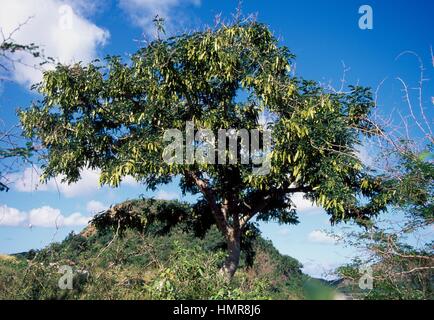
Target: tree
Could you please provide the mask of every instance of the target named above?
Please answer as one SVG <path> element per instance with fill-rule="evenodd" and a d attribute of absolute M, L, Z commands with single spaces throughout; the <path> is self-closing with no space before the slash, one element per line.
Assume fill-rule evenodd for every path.
<path fill-rule="evenodd" d="M 420 75 L 418 85 L 414 89 L 417 97 L 413 97 L 409 91 L 409 86 L 400 76 L 396 79 L 402 87 L 403 99 L 405 108 L 396 110 L 390 115 L 377 114 L 371 117 L 373 125 L 382 128 L 381 133 L 371 143 L 375 152 L 371 153 L 372 166 L 382 173 L 387 181 L 388 193 L 392 195 L 388 210 L 401 216 L 399 222 L 391 218 L 373 221 L 368 230 L 348 233 L 344 236 L 345 242 L 360 249 L 364 254 L 356 258 L 353 262 L 338 269 L 338 274 L 352 282 L 360 278 L 360 267 L 368 265 L 372 267 L 373 289 L 366 292 L 355 293 L 366 299 L 433 299 L 433 289 L 432 282 L 434 266 L 434 250 L 431 232 L 434 220 L 434 137 L 430 122 L 432 109 L 430 100 L 427 106 L 424 96 L 424 82 L 428 81 L 422 59 L 416 52 L 406 51 L 397 56 L 409 55 L 415 57 L 419 64 Z M 431 58 L 434 68 L 434 59 L 431 48 Z"/>
<path fill-rule="evenodd" d="M 5 127 L 1 120 L 0 129 L 0 191 L 9 191 L 8 183 L 7 175 L 11 173 L 18 167 L 17 163 L 30 158 L 33 150 L 32 144 L 25 144 L 19 130 L 17 125 L 10 127 Z M 17 43 L 14 39 L 14 34 L 20 30 L 23 25 L 27 23 L 30 19 L 21 24 L 6 36 L 0 28 L 0 34 L 1 38 L 0 47 L 0 85 L 5 81 L 13 81 L 11 73 L 14 69 L 16 64 L 23 64 L 22 57 L 27 55 L 35 58 L 42 58 L 40 63 L 33 66 L 28 66 L 34 68 L 39 67 L 46 63 L 48 60 L 44 58 L 39 49 L 34 43 L 24 44 Z"/>
<path fill-rule="evenodd" d="M 345 234 L 345 242 L 360 249 L 365 254 L 356 258 L 352 263 L 342 266 L 337 270 L 339 275 L 353 284 L 353 293 L 366 299 L 433 299 L 432 279 L 434 267 L 433 244 L 429 231 L 432 227 L 434 220 L 433 199 L 434 164 L 432 160 L 432 145 L 427 145 L 427 150 L 416 154 L 407 147 L 409 140 L 403 140 L 399 149 L 406 152 L 400 153 L 395 148 L 393 156 L 399 158 L 399 165 L 390 173 L 394 182 L 392 186 L 394 195 L 390 211 L 405 214 L 398 224 L 391 219 L 376 222 L 367 230 Z M 358 279 L 363 275 L 360 271 L 362 266 L 371 265 L 373 286 L 368 292 L 360 292 L 356 287 Z"/>
<path fill-rule="evenodd" d="M 382 192 L 381 178 L 371 176 L 364 169 L 354 150 L 363 135 L 376 134 L 376 130 L 367 119 L 373 104 L 369 88 L 351 87 L 348 93 L 329 92 L 314 82 L 298 79 L 290 73 L 293 56 L 286 47 L 281 46 L 266 26 L 251 20 L 166 39 L 157 39 L 133 55 L 129 63 L 122 62 L 118 56 L 107 57 L 104 63 L 97 61 L 88 65 L 58 65 L 56 69 L 45 73 L 43 82 L 37 87 L 43 98 L 28 109 L 19 112 L 24 130 L 29 137 L 39 139 L 47 151 L 43 180 L 63 173 L 65 182 L 76 182 L 80 177 L 80 170 L 86 167 L 101 169 L 100 183 L 118 186 L 124 176 L 130 175 L 151 189 L 169 182 L 175 177 L 180 177 L 180 186 L 184 192 L 203 195 L 195 205 L 193 217 L 199 218 L 204 214 L 212 214 L 215 224 L 226 239 L 228 256 L 221 270 L 231 279 L 239 264 L 241 239 L 255 216 L 257 221 L 275 221 L 288 224 L 298 223 L 295 205 L 291 200 L 291 194 L 302 191 L 307 198 L 323 206 L 329 215 L 332 223 L 353 219 L 362 222 L 385 209 L 389 196 Z M 209 129 L 216 137 L 219 129 L 258 130 L 261 134 L 261 144 L 265 144 L 266 128 L 271 131 L 271 148 L 262 152 L 269 164 L 269 174 L 255 174 L 257 154 L 247 153 L 248 163 L 232 162 L 221 164 L 204 163 L 200 161 L 167 162 L 162 160 L 168 143 L 163 140 L 166 129 L 184 130 L 189 120 L 197 128 Z M 247 155 L 240 146 L 237 150 L 237 159 Z M 203 141 L 194 145 L 196 153 L 207 143 Z M 265 125 L 259 120 L 264 114 L 269 115 L 269 121 Z M 243 142 L 237 137 L 235 141 L 239 147 Z M 189 139 L 183 134 L 183 144 Z M 232 139 L 230 133 L 224 140 Z"/>

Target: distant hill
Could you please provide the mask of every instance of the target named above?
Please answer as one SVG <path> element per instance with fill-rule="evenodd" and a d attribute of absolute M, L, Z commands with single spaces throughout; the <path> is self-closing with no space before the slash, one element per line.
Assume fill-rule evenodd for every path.
<path fill-rule="evenodd" d="M 71 234 L 60 243 L 54 243 L 44 249 L 37 251 L 33 250 L 11 256 L 0 256 L 0 299 L 330 299 L 334 298 L 335 292 L 331 287 L 320 281 L 309 277 L 301 272 L 301 264 L 294 258 L 280 254 L 270 241 L 265 240 L 259 235 L 252 240 L 243 252 L 240 267 L 230 285 L 223 280 L 218 271 L 224 257 L 224 242 L 220 234 L 215 228 L 211 228 L 201 237 L 188 230 L 187 226 L 181 223 L 170 229 L 165 228 L 160 222 L 154 221 L 150 227 L 139 231 L 135 228 L 124 228 L 121 233 L 119 228 L 111 227 L 99 230 L 93 225 L 89 225 L 79 234 Z M 64 290 L 59 288 L 59 280 L 63 275 L 58 271 L 61 266 L 70 266 L 73 271 L 73 290 Z M 138 212 L 148 209 L 148 200 L 137 200 L 128 203 L 132 209 Z"/>

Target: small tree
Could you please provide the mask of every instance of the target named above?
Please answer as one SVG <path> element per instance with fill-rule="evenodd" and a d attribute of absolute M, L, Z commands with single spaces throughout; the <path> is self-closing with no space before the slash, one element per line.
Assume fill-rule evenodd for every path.
<path fill-rule="evenodd" d="M 337 269 L 341 276 L 351 281 L 355 286 L 361 275 L 359 269 L 363 265 L 372 265 L 373 290 L 357 293 L 366 299 L 433 299 L 433 288 L 432 284 L 434 265 L 434 249 L 431 232 L 434 222 L 434 138 L 431 122 L 433 109 L 430 100 L 427 106 L 424 91 L 424 83 L 428 81 L 424 73 L 426 69 L 420 56 L 413 51 L 404 51 L 397 58 L 408 55 L 418 60 L 420 75 L 418 85 L 414 89 L 416 93 L 416 102 L 409 91 L 410 86 L 400 77 L 396 78 L 402 87 L 404 108 L 396 110 L 390 115 L 377 114 L 371 117 L 374 124 L 382 127 L 382 132 L 369 143 L 376 152 L 372 152 L 370 162 L 379 171 L 384 173 L 384 178 L 388 180 L 387 188 L 392 196 L 388 210 L 401 216 L 399 223 L 390 218 L 372 222 L 368 233 L 366 230 L 348 233 L 343 238 L 345 242 L 360 249 L 364 254 L 356 258 L 354 262 Z M 434 68 L 434 55 L 431 47 L 431 61 Z"/>
<path fill-rule="evenodd" d="M 0 191 L 8 191 L 9 187 L 7 185 L 8 181 L 7 176 L 14 171 L 18 167 L 17 163 L 28 160 L 31 156 L 33 148 L 30 144 L 25 144 L 19 130 L 19 126 L 15 125 L 7 128 L 1 120 L 0 123 Z M 29 56 L 35 59 L 42 59 L 39 64 L 31 67 L 36 68 L 47 62 L 44 58 L 39 49 L 34 43 L 26 44 L 17 43 L 14 39 L 14 34 L 19 31 L 23 25 L 27 23 L 30 19 L 21 24 L 6 36 L 0 28 L 0 85 L 5 81 L 12 81 L 13 78 L 11 74 L 17 64 L 23 64 L 22 60 L 23 56 Z"/>
<path fill-rule="evenodd" d="M 62 173 L 68 183 L 78 181 L 82 167 L 101 169 L 100 183 L 118 186 L 124 176 L 131 175 L 153 190 L 160 184 L 169 183 L 174 177 L 181 176 L 180 185 L 183 191 L 202 195 L 195 207 L 194 217 L 199 219 L 203 213 L 211 213 L 217 226 L 226 239 L 228 256 L 222 269 L 231 279 L 238 266 L 242 236 L 252 219 L 290 224 L 298 222 L 295 207 L 290 195 L 302 191 L 307 198 L 323 206 L 334 222 L 356 219 L 361 222 L 385 209 L 389 196 L 382 193 L 381 179 L 367 174 L 355 152 L 360 136 L 374 134 L 375 130 L 366 119 L 373 105 L 370 90 L 360 87 L 351 87 L 348 93 L 327 92 L 314 82 L 295 78 L 290 72 L 293 56 L 286 47 L 279 46 L 277 40 L 265 25 L 250 21 L 229 25 L 222 25 L 216 28 L 166 39 L 157 39 L 133 55 L 130 63 L 123 63 L 119 57 L 108 57 L 105 64 L 95 62 L 86 66 L 79 64 L 71 66 L 60 65 L 53 71 L 45 72 L 43 81 L 37 88 L 44 98 L 27 110 L 19 113 L 26 134 L 30 137 L 38 137 L 47 150 L 44 180 Z M 265 136 L 266 128 L 272 131 L 270 151 L 265 153 L 269 166 L 268 174 L 261 175 L 255 174 L 254 154 L 247 152 L 248 163 L 232 162 L 221 164 L 212 164 L 199 161 L 163 162 L 165 146 L 163 136 L 167 129 L 184 130 L 188 121 L 196 128 L 209 129 L 217 136 L 219 129 L 257 130 Z M 259 119 L 264 114 L 270 115 L 268 123 L 264 125 Z M 237 157 L 245 157 L 246 153 L 238 150 Z M 200 143 L 194 146 L 197 152 L 204 145 Z M 244 143 L 237 138 L 237 145 Z M 182 140 L 187 141 L 185 133 Z"/>
<path fill-rule="evenodd" d="M 432 152 L 415 153 L 406 146 L 407 140 L 399 146 L 406 152 L 400 153 L 395 149 L 394 156 L 399 158 L 399 164 L 391 174 L 390 179 L 394 181 L 391 190 L 394 199 L 391 205 L 391 211 L 406 215 L 397 223 L 390 219 L 378 221 L 366 233 L 366 230 L 348 233 L 343 238 L 345 243 L 357 248 L 363 253 L 351 263 L 338 268 L 338 274 L 352 283 L 353 294 L 364 299 L 433 299 L 433 292 L 432 281 L 434 266 L 434 243 L 429 231 L 433 227 L 434 217 L 434 192 L 434 165 L 432 161 Z M 365 293 L 357 289 L 357 283 L 363 274 L 360 270 L 368 265 L 372 267 L 373 288 Z"/>

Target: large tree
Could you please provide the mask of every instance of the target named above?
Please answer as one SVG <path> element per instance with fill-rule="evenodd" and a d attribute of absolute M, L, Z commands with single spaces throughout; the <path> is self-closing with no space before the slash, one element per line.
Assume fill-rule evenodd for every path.
<path fill-rule="evenodd" d="M 101 169 L 100 183 L 118 186 L 124 176 L 131 175 L 151 189 L 179 177 L 182 191 L 201 195 L 193 214 L 199 220 L 202 212 L 213 215 L 215 223 L 226 239 L 228 255 L 222 269 L 231 278 L 239 265 L 241 238 L 255 216 L 257 221 L 275 220 L 280 223 L 297 223 L 296 207 L 290 196 L 300 191 L 309 199 L 321 205 L 329 215 L 332 223 L 353 219 L 362 222 L 386 208 L 388 195 L 383 193 L 381 180 L 366 173 L 355 149 L 362 135 L 376 134 L 367 118 L 373 105 L 370 90 L 360 87 L 350 87 L 348 92 L 329 92 L 314 82 L 298 79 L 290 73 L 293 56 L 286 47 L 282 46 L 265 25 L 252 21 L 248 21 L 166 39 L 157 39 L 131 56 L 131 61 L 124 62 L 118 57 L 107 57 L 105 63 L 97 61 L 88 65 L 75 64 L 71 66 L 59 65 L 54 71 L 45 72 L 43 82 L 37 87 L 43 98 L 28 109 L 19 113 L 26 135 L 38 138 L 47 151 L 43 177 L 47 179 L 62 173 L 68 183 L 79 180 L 81 169 L 88 167 Z M 272 145 L 266 156 L 270 163 L 270 173 L 261 175 L 255 174 L 254 154 L 249 153 L 249 163 L 231 162 L 224 165 L 197 162 L 169 163 L 163 161 L 164 150 L 169 142 L 164 142 L 163 136 L 166 129 L 177 129 L 184 131 L 189 120 L 196 129 L 210 129 L 217 137 L 219 129 L 271 129 Z M 265 113 L 270 121 L 265 125 L 261 120 Z M 238 152 L 238 156 L 245 156 L 245 152 Z"/>

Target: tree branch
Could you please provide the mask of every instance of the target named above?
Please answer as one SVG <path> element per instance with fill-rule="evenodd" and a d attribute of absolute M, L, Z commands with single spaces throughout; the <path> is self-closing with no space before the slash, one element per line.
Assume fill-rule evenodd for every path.
<path fill-rule="evenodd" d="M 214 216 L 216 220 L 217 225 L 221 232 L 225 235 L 227 235 L 229 227 L 227 220 L 217 201 L 214 191 L 210 188 L 207 181 L 201 178 L 195 173 L 189 170 L 185 170 L 185 176 L 191 179 L 197 186 L 207 201 Z"/>
<path fill-rule="evenodd" d="M 298 187 L 292 187 L 282 188 L 275 191 L 270 194 L 270 192 L 260 192 L 255 196 L 252 199 L 250 203 L 243 202 L 244 210 L 244 216 L 240 220 L 240 225 L 242 229 L 253 217 L 255 215 L 265 209 L 273 199 L 284 197 L 285 195 L 300 192 L 308 192 L 313 190 L 310 187 L 300 186 Z"/>

